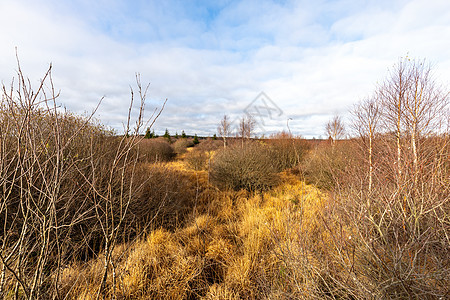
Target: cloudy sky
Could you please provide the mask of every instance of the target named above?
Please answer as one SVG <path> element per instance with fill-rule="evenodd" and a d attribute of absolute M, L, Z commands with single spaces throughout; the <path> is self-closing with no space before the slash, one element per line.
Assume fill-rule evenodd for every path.
<path fill-rule="evenodd" d="M 232 1 L 220 0 L 216 1 L 86 0 L 0 0 L 0 80 L 8 85 L 17 70 L 15 51 L 17 46 L 22 68 L 33 83 L 37 85 L 51 62 L 55 86 L 60 92 L 59 104 L 76 113 L 89 113 L 105 95 L 97 116 L 103 123 L 120 131 L 127 114 L 130 97 L 130 86 L 135 87 L 135 73 L 141 73 L 141 82 L 150 84 L 146 106 L 147 116 L 167 98 L 167 105 L 154 127 L 158 133 L 168 128 L 171 133 L 184 131 L 189 134 L 213 135 L 221 118 L 225 113 L 234 120 L 256 107 L 263 117 L 258 117 L 260 134 L 286 129 L 287 119 L 293 133 L 308 137 L 323 136 L 325 122 L 336 113 L 346 117 L 353 104 L 372 93 L 377 83 L 383 80 L 388 70 L 402 57 L 425 58 L 433 64 L 437 79 L 444 84 L 450 83 L 450 0 L 382 0 Z M 253 100 L 262 92 L 266 93 L 263 99 Z M 267 107 L 278 110 L 264 110 L 264 101 Z"/>

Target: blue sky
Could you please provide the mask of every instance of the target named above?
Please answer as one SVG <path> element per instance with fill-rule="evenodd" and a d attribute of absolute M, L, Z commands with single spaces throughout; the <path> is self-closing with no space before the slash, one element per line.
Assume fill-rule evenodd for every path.
<path fill-rule="evenodd" d="M 437 80 L 448 85 L 450 77 L 450 0 L 408 0 L 267 1 L 187 1 L 101 0 L 97 1 L 77 0 L 0 0 L 0 32 L 2 39 L 0 46 L 0 80 L 8 83 L 16 71 L 15 50 L 17 46 L 23 69 L 36 84 L 51 61 L 56 88 L 61 89 L 60 104 L 77 113 L 84 113 L 92 110 L 101 97 L 106 96 L 96 117 L 107 125 L 120 130 L 126 117 L 130 96 L 129 87 L 134 85 L 135 72 L 140 72 L 143 82 L 150 82 L 147 112 L 161 106 L 164 99 L 168 99 L 166 108 L 154 126 L 158 133 L 165 130 L 210 135 L 214 134 L 221 117 L 226 113 L 234 120 L 243 115 L 245 107 L 264 91 L 284 113 L 267 121 L 259 134 L 285 130 L 288 117 L 293 133 L 308 137 L 324 136 L 324 123 L 335 114 L 349 116 L 348 111 L 354 103 L 372 93 L 379 81 L 383 80 L 388 70 L 403 56 L 425 58 L 435 65 Z"/>

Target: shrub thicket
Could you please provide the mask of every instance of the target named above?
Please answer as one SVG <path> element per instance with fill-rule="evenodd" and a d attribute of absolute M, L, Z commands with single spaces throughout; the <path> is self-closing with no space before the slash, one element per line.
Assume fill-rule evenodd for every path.
<path fill-rule="evenodd" d="M 150 163 L 157 162 L 163 162 L 172 160 L 175 155 L 174 149 L 170 143 L 164 138 L 158 138 L 156 139 L 147 139 L 140 141 L 138 149 L 140 154 L 140 162 L 146 162 Z"/>
<path fill-rule="evenodd" d="M 449 295 L 449 254 L 450 246 L 449 233 L 450 189 L 449 180 L 449 148 L 448 121 L 450 100 L 448 92 L 442 90 L 432 79 L 429 66 L 421 62 L 406 58 L 399 62 L 389 76 L 378 88 L 374 96 L 358 104 L 354 111 L 354 121 L 358 136 L 352 143 L 342 141 L 326 149 L 321 149 L 313 159 L 314 163 L 309 168 L 309 174 L 322 183 L 328 183 L 335 197 L 335 218 L 338 230 L 329 230 L 334 237 L 337 255 L 332 258 L 341 267 L 341 275 L 330 273 L 336 283 L 344 289 L 346 294 L 361 298 L 398 299 L 443 299 Z"/>
<path fill-rule="evenodd" d="M 190 147 L 194 146 L 193 142 L 191 140 L 184 138 L 180 138 L 176 140 L 172 145 L 176 154 L 182 154 L 186 152 L 188 147 Z"/>
<path fill-rule="evenodd" d="M 227 147 L 216 154 L 211 165 L 211 179 L 214 184 L 221 188 L 228 188 L 236 190 L 245 189 L 251 191 L 257 191 L 264 190 L 276 185 L 278 183 L 277 168 L 271 155 L 270 148 L 257 142 L 244 144 L 244 147 L 237 146 Z"/>
<path fill-rule="evenodd" d="M 197 171 L 205 169 L 207 164 L 208 154 L 203 151 L 198 149 L 194 149 L 185 155 L 185 161 L 189 167 Z"/>
<path fill-rule="evenodd" d="M 361 166 L 360 158 L 356 144 L 353 141 L 347 140 L 345 141 L 339 141 L 333 145 L 328 141 L 325 141 L 319 144 L 306 155 L 302 163 L 301 168 L 305 181 L 309 184 L 313 184 L 321 189 L 330 190 L 343 184 L 349 181 L 357 182 L 356 178 L 351 176 L 356 175 L 359 177 L 359 173 L 354 171 Z"/>
<path fill-rule="evenodd" d="M 0 221 L 2 228 L 0 259 L 0 297 L 8 295 L 29 299 L 58 298 L 58 281 L 65 264 L 74 259 L 85 259 L 104 252 L 105 277 L 112 267 L 111 254 L 118 242 L 123 242 L 136 233 L 129 232 L 129 225 L 134 221 L 130 209 L 137 200 L 135 196 L 144 185 L 135 178 L 137 157 L 136 146 L 142 138 L 137 134 L 143 125 L 142 118 L 137 119 L 135 129 L 127 128 L 127 134 L 121 137 L 114 136 L 112 132 L 95 123 L 88 117 L 78 117 L 59 109 L 56 104 L 50 66 L 36 91 L 24 76 L 19 65 L 17 80 L 9 87 L 3 86 L 0 107 Z M 142 105 L 146 99 L 137 78 Z M 104 286 L 103 279 L 98 293 L 103 294 Z"/>
<path fill-rule="evenodd" d="M 272 152 L 272 156 L 275 162 L 277 167 L 280 171 L 296 167 L 303 159 L 310 147 L 308 143 L 304 140 L 300 138 L 294 138 L 289 134 L 285 132 L 281 132 L 272 136 L 266 141 L 271 147 Z"/>

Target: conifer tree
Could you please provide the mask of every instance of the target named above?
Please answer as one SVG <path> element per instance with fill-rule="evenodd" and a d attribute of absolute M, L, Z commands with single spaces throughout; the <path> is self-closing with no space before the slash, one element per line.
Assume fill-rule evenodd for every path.
<path fill-rule="evenodd" d="M 170 135 L 168 130 L 166 127 L 165 133 L 163 137 L 168 138 L 170 137 Z"/>
<path fill-rule="evenodd" d="M 171 140 L 170 133 L 169 132 L 167 128 L 166 127 L 165 134 L 164 133 L 163 137 L 168 139 L 169 143 Z"/>
<path fill-rule="evenodd" d="M 152 134 L 150 130 L 150 127 L 148 127 L 145 134 L 144 138 L 148 139 L 152 138 Z"/>
<path fill-rule="evenodd" d="M 193 143 L 196 144 L 194 145 L 199 144 L 199 142 L 197 134 L 195 134 L 194 136 Z"/>

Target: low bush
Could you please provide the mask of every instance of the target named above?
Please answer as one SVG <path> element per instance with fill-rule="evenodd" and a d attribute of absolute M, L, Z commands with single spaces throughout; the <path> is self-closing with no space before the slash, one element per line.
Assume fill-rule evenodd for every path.
<path fill-rule="evenodd" d="M 237 146 L 229 147 L 218 152 L 213 159 L 211 166 L 211 179 L 214 184 L 221 188 L 238 190 L 243 189 L 250 191 L 259 191 L 268 189 L 278 183 L 277 167 L 271 155 L 270 148 L 257 142 L 243 144 L 244 147 Z"/>
<path fill-rule="evenodd" d="M 301 169 L 305 179 L 308 184 L 313 184 L 318 187 L 323 189 L 330 190 L 337 186 L 346 182 L 352 181 L 354 182 L 359 181 L 353 175 L 358 173 L 353 171 L 361 163 L 358 159 L 358 151 L 354 144 L 350 141 L 346 141 L 338 142 L 334 147 L 330 143 L 324 141 L 306 155 L 301 165 Z"/>
<path fill-rule="evenodd" d="M 197 149 L 202 151 L 209 152 L 215 151 L 223 147 L 223 142 L 218 140 L 214 140 L 210 138 L 209 138 L 205 140 L 204 140 L 197 145 L 196 148 Z"/>
<path fill-rule="evenodd" d="M 185 161 L 189 167 L 197 171 L 206 169 L 207 162 L 208 156 L 204 151 L 198 149 L 194 149 L 185 155 Z"/>
<path fill-rule="evenodd" d="M 186 152 L 188 147 L 190 147 L 194 146 L 192 140 L 184 138 L 178 138 L 172 145 L 173 149 L 174 147 L 174 152 L 177 154 L 182 154 Z"/>
<path fill-rule="evenodd" d="M 127 225 L 132 224 L 133 218 L 129 211 L 143 185 L 136 177 L 137 145 L 142 138 L 137 134 L 144 121 L 140 118 L 136 121 L 134 130 L 129 129 L 126 136 L 114 136 L 113 132 L 92 121 L 91 117 L 80 117 L 59 109 L 56 105 L 50 67 L 42 79 L 38 89 L 34 90 L 30 80 L 26 79 L 18 65 L 18 80 L 13 80 L 11 86 L 2 85 L 0 108 L 0 219 L 3 233 L 1 237 L 0 298 L 16 294 L 15 298 L 34 299 L 60 298 L 58 280 L 64 267 L 70 261 L 90 258 L 101 253 L 105 255 L 107 265 L 111 265 L 111 252 L 117 243 L 127 241 L 130 235 L 135 235 Z M 142 89 L 138 78 L 138 89 Z M 141 98 L 142 105 L 146 99 Z"/>
<path fill-rule="evenodd" d="M 175 154 L 174 148 L 171 145 L 166 139 L 162 138 L 158 138 L 156 139 L 145 139 L 141 141 L 138 148 L 140 156 L 140 162 L 145 162 L 149 163 L 158 162 L 163 162 L 172 160 L 174 158 Z"/>
<path fill-rule="evenodd" d="M 133 225 L 139 234 L 143 229 L 157 227 L 161 226 L 167 229 L 172 229 L 182 225 L 192 211 L 196 197 L 204 190 L 204 186 L 199 186 L 195 180 L 185 172 L 180 171 L 162 164 L 154 164 L 150 165 L 140 165 L 136 171 L 136 181 L 142 185 L 134 193 L 134 199 L 129 209 L 133 220 Z"/>
<path fill-rule="evenodd" d="M 21 280 L 19 287 L 30 298 L 38 298 L 54 293 L 53 286 L 55 278 L 49 275 L 51 270 L 60 271 L 61 265 L 73 259 L 86 259 L 90 257 L 104 245 L 104 236 L 101 228 L 106 222 L 118 217 L 124 208 L 118 205 L 120 199 L 124 198 L 122 191 L 131 189 L 135 186 L 121 174 L 132 174 L 130 163 L 126 158 L 135 143 L 132 139 L 116 137 L 111 132 L 85 118 L 75 116 L 67 112 L 57 112 L 55 108 L 43 109 L 33 103 L 2 95 L 0 118 L 1 129 L 0 134 L 0 198 L 2 204 L 0 208 L 0 221 L 5 232 L 1 239 L 3 257 L 10 257 L 2 262 L 2 280 L 0 289 L 5 292 L 13 291 L 17 282 L 14 276 L 20 276 Z"/>
<path fill-rule="evenodd" d="M 308 143 L 304 140 L 300 138 L 292 138 L 290 135 L 281 133 L 276 135 L 272 137 L 267 142 L 271 147 L 272 155 L 277 167 L 280 171 L 296 167 L 302 161 L 310 147 Z"/>

